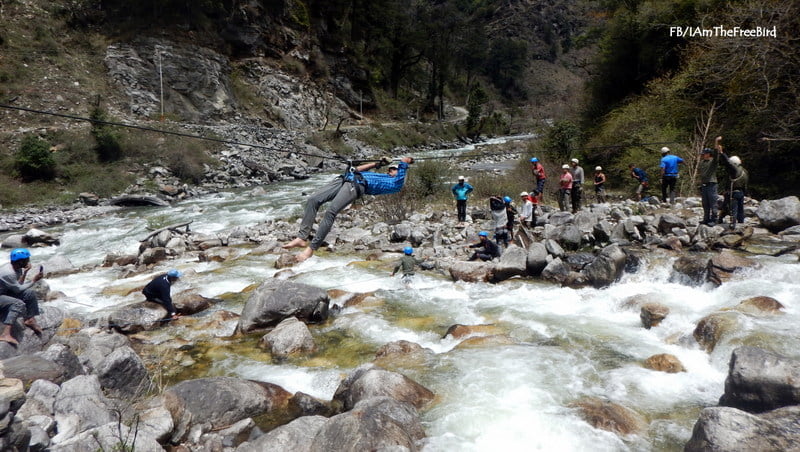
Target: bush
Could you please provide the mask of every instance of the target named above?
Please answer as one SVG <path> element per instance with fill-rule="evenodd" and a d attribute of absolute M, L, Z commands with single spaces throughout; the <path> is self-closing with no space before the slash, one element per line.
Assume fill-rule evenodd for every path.
<path fill-rule="evenodd" d="M 419 200 L 427 198 L 435 197 L 446 191 L 446 186 L 449 179 L 452 179 L 452 172 L 448 165 L 438 160 L 426 160 L 415 164 L 413 170 L 409 171 L 406 184 L 406 190 L 409 196 L 413 199 Z"/>
<path fill-rule="evenodd" d="M 50 146 L 48 142 L 34 135 L 29 135 L 23 138 L 21 145 L 15 156 L 15 167 L 24 181 L 41 180 L 50 180 L 55 177 L 56 163 L 50 152 Z"/>

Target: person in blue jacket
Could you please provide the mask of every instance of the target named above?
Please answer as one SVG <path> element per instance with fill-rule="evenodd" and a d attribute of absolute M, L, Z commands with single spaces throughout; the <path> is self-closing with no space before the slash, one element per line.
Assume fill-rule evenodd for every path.
<path fill-rule="evenodd" d="M 171 269 L 165 274 L 160 275 L 156 277 L 147 284 L 142 291 L 147 301 L 158 303 L 164 307 L 167 311 L 167 315 L 165 318 L 173 320 L 180 317 L 173 304 L 170 292 L 172 286 L 183 274 L 175 269 Z"/>
<path fill-rule="evenodd" d="M 340 211 L 365 194 L 374 195 L 380 195 L 396 193 L 401 190 L 405 182 L 406 171 L 415 160 L 410 157 L 402 157 L 399 164 L 390 166 L 386 174 L 367 171 L 389 163 L 389 159 L 385 157 L 378 162 L 371 162 L 360 165 L 351 171 L 339 176 L 330 183 L 312 194 L 308 199 L 298 233 L 296 238 L 283 246 L 285 248 L 305 247 L 305 249 L 295 257 L 296 262 L 302 262 L 311 257 L 324 241 Z M 331 202 L 318 227 L 314 238 L 309 242 L 310 232 L 321 204 Z"/>
<path fill-rule="evenodd" d="M 635 193 L 637 200 L 642 200 L 643 196 L 645 196 L 649 185 L 649 181 L 648 177 L 646 173 L 643 169 L 637 167 L 633 164 L 630 164 L 629 166 L 631 177 L 637 180 L 637 187 Z"/>
<path fill-rule="evenodd" d="M 451 189 L 456 201 L 458 221 L 462 223 L 466 221 L 466 216 L 468 196 L 474 189 L 469 183 L 467 183 L 464 176 L 459 176 L 458 181 Z"/>
<path fill-rule="evenodd" d="M 673 155 L 668 147 L 662 147 L 661 152 L 663 156 L 661 159 L 660 164 L 662 179 L 661 185 L 662 191 L 662 202 L 667 202 L 669 194 L 669 202 L 674 205 L 676 192 L 675 190 L 678 178 L 679 168 L 679 164 L 683 164 L 684 160 L 676 155 Z"/>

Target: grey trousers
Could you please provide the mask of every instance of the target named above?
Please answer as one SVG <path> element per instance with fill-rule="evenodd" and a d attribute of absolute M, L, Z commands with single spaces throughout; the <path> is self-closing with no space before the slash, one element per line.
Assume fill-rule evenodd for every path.
<path fill-rule="evenodd" d="M 338 213 L 349 205 L 363 194 L 364 186 L 350 181 L 342 182 L 342 178 L 338 178 L 309 196 L 299 230 L 298 237 L 304 240 L 308 239 L 318 211 L 321 205 L 330 201 L 330 203 L 318 227 L 314 238 L 309 245 L 312 250 L 316 250 L 321 246 L 330 230 Z"/>
<path fill-rule="evenodd" d="M 24 313 L 26 309 L 25 303 L 20 299 L 5 295 L 0 295 L 0 318 L 4 325 L 10 325 L 14 323 L 18 317 Z"/>
<path fill-rule="evenodd" d="M 717 218 L 717 200 L 718 196 L 717 189 L 717 183 L 707 183 L 701 185 L 701 200 L 704 213 L 703 218 L 703 223 L 716 222 Z"/>

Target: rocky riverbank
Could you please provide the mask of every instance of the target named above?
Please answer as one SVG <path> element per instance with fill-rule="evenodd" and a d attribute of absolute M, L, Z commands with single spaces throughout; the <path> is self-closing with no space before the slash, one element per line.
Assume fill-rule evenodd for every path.
<path fill-rule="evenodd" d="M 169 446 L 184 450 L 328 450 L 377 449 L 390 446 L 416 450 L 425 435 L 418 411 L 436 403 L 435 393 L 392 369 L 399 362 L 424 362 L 428 350 L 404 340 L 385 344 L 370 363 L 354 369 L 341 383 L 332 400 L 320 400 L 299 392 L 293 394 L 274 384 L 229 377 L 202 377 L 162 387 L 164 361 L 152 360 L 155 348 L 172 355 L 170 363 L 180 368 L 193 365 L 180 338 L 154 340 L 143 333 L 164 328 L 162 307 L 144 302 L 77 317 L 45 303 L 39 322 L 45 330 L 40 337 L 18 323 L 13 330 L 21 345 L 0 344 L 2 375 L 0 440 L 6 449 L 59 450 L 130 447 L 136 450 L 161 450 Z M 368 199 L 341 214 L 322 253 L 358 254 L 377 267 L 393 265 L 403 247 L 411 245 L 429 263 L 428 270 L 456 280 L 498 282 L 513 278 L 534 279 L 572 287 L 611 285 L 626 272 L 635 272 L 649 253 L 676 257 L 672 277 L 684 284 L 722 284 L 759 262 L 752 255 L 797 253 L 800 200 L 792 197 L 774 201 L 748 202 L 746 223 L 737 229 L 699 224 L 700 212 L 696 198 L 683 199 L 675 206 L 629 202 L 589 206 L 575 215 L 544 208 L 535 227 L 514 236 L 520 245 L 511 245 L 498 260 L 486 263 L 466 262 L 465 247 L 491 222 L 481 207 L 472 207 L 467 225 L 458 225 L 454 212 L 439 212 L 421 208 L 405 218 L 386 219 L 380 198 Z M 240 314 L 220 310 L 209 316 L 193 317 L 219 302 L 191 291 L 175 296 L 177 308 L 187 316 L 179 321 L 188 328 L 216 331 L 218 335 L 244 341 L 253 333 L 261 337 L 258 345 L 275 357 L 313 353 L 316 347 L 311 331 L 345 308 L 370 303 L 370 295 L 326 290 L 291 281 L 295 271 L 289 267 L 242 295 L 247 299 Z M 725 450 L 734 437 L 757 449 L 763 444 L 796 444 L 800 434 L 790 420 L 796 417 L 800 388 L 786 381 L 800 381 L 800 365 L 770 352 L 746 347 L 734 352 L 721 406 L 704 409 L 686 450 Z M 296 222 L 273 221 L 211 235 L 189 232 L 176 224 L 145 238 L 137 255 L 107 256 L 103 265 L 114 269 L 123 278 L 145 272 L 154 265 L 174 257 L 223 262 L 251 253 L 275 254 L 277 266 L 292 256 L 279 246 L 295 234 Z M 591 425 L 624 434 L 637 432 L 645 421 L 622 406 L 587 399 L 577 406 Z M 718 312 L 699 321 L 691 339 L 709 352 L 720 339 L 736 332 L 729 312 Z M 505 340 L 485 325 L 454 325 L 445 333 L 474 347 Z M 630 300 L 630 308 L 641 311 L 642 328 L 658 328 L 670 308 L 642 298 Z M 760 316 L 777 315 L 783 308 L 777 300 L 744 301 L 738 310 Z M 7 238 L 4 247 L 33 242 L 56 244 L 59 238 L 33 231 Z M 649 367 L 666 372 L 680 372 L 683 364 L 668 356 L 653 356 Z M 64 260 L 44 263 L 50 271 L 66 274 L 84 271 Z M 40 283 L 41 300 L 64 298 Z"/>

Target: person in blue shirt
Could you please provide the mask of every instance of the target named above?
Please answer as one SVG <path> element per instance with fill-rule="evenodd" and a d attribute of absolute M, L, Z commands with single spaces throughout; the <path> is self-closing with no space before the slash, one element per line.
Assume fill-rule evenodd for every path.
<path fill-rule="evenodd" d="M 176 309 L 173 304 L 170 292 L 171 287 L 183 274 L 175 269 L 171 269 L 165 274 L 160 275 L 156 277 L 147 284 L 142 291 L 147 301 L 153 302 L 162 305 L 167 311 L 166 319 L 174 320 L 180 317 Z"/>
<path fill-rule="evenodd" d="M 641 200 L 646 194 L 647 188 L 649 184 L 649 180 L 646 173 L 643 169 L 637 167 L 633 164 L 629 164 L 629 168 L 631 172 L 631 176 L 638 181 L 637 187 L 635 192 L 637 200 Z"/>
<path fill-rule="evenodd" d="M 667 197 L 669 194 L 669 202 L 674 205 L 675 199 L 675 189 L 678 178 L 679 167 L 684 161 L 683 159 L 670 153 L 670 149 L 667 147 L 662 147 L 661 150 L 662 156 L 660 164 L 662 179 L 661 185 L 662 191 L 662 201 L 667 202 Z"/>
<path fill-rule="evenodd" d="M 302 262 L 311 257 L 324 241 L 332 226 L 338 213 L 364 194 L 379 195 L 396 193 L 401 190 L 405 182 L 406 170 L 415 160 L 410 157 L 403 157 L 399 164 L 390 166 L 386 174 L 367 171 L 389 162 L 389 158 L 384 158 L 379 162 L 371 162 L 360 165 L 353 171 L 339 176 L 330 183 L 312 194 L 308 199 L 298 233 L 296 238 L 283 246 L 285 248 L 305 247 L 305 249 L 294 258 L 298 262 Z M 310 232 L 321 204 L 331 202 L 318 226 L 315 237 L 309 242 Z"/>
<path fill-rule="evenodd" d="M 458 222 L 462 223 L 466 221 L 466 210 L 468 195 L 475 189 L 468 183 L 467 183 L 464 176 L 459 176 L 458 181 L 451 189 L 456 201 Z"/>

